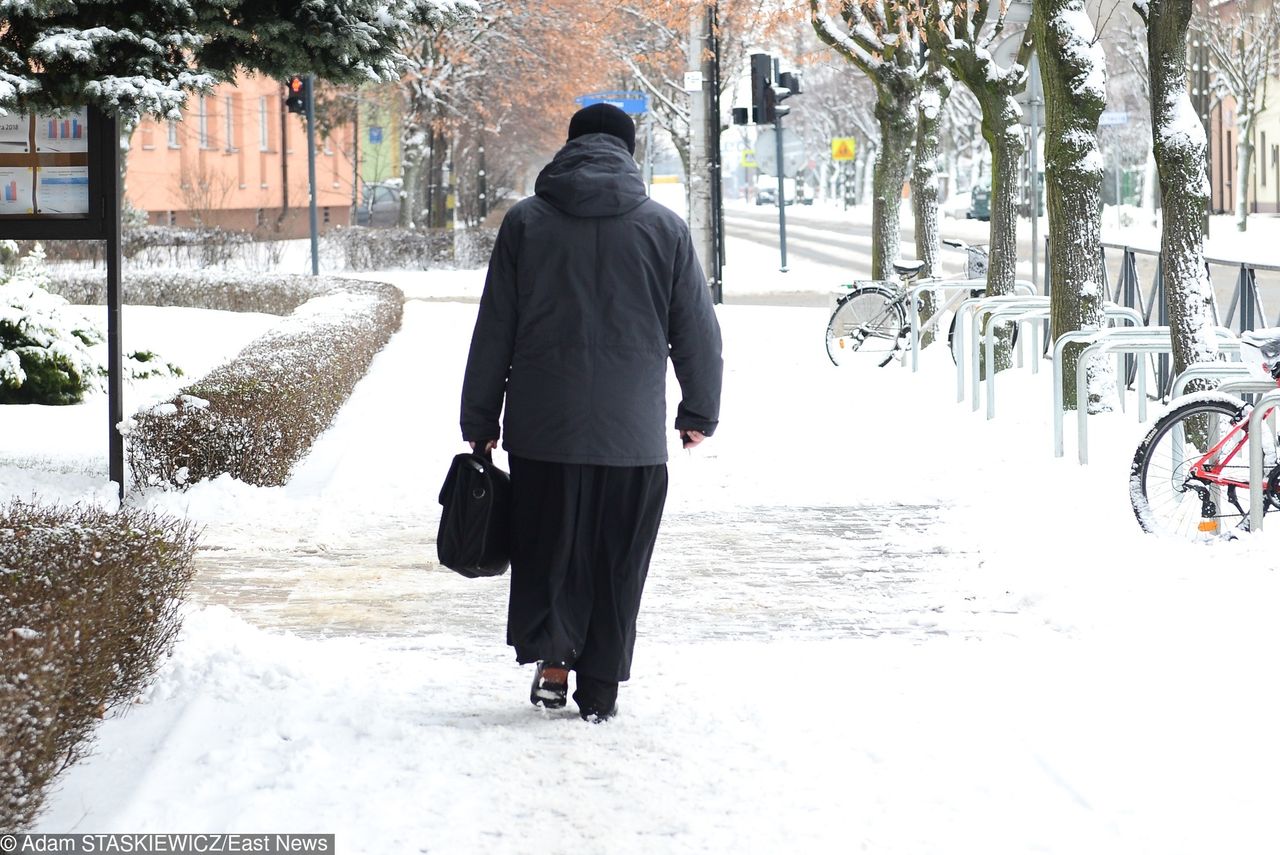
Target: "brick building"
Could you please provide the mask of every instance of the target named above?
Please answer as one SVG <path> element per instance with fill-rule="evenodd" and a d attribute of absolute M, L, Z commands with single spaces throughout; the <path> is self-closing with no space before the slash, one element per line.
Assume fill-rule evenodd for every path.
<path fill-rule="evenodd" d="M 209 95 L 190 98 L 181 121 L 143 120 L 133 135 L 127 161 L 126 191 L 129 204 L 146 213 L 149 223 L 187 226 L 201 224 L 263 233 L 276 237 L 301 237 L 308 234 L 308 172 L 305 121 L 284 108 L 284 88 L 280 81 L 259 76 L 242 76 L 233 84 L 221 84 Z M 354 129 L 345 125 L 317 142 L 317 204 L 320 228 L 350 223 L 354 190 Z"/>

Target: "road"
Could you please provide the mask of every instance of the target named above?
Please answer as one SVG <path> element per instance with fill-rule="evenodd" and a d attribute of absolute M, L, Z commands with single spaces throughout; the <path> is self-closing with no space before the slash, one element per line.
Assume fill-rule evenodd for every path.
<path fill-rule="evenodd" d="M 792 207 L 787 208 L 787 242 L 789 267 L 802 267 L 805 263 L 849 269 L 852 278 L 870 278 L 871 230 L 869 224 L 845 221 L 827 211 Z M 730 207 L 724 212 L 730 255 L 736 239 L 779 250 L 777 207 Z M 816 291 L 759 295 L 726 295 L 725 302 L 801 306 L 827 306 L 830 300 L 828 291 Z M 1238 268 L 1214 263 L 1211 268 L 1221 321 L 1225 322 L 1237 284 Z M 1261 270 L 1256 275 L 1269 324 L 1280 325 L 1280 271 Z M 943 238 L 985 244 L 985 223 L 942 218 L 940 225 Z M 1135 268 L 1145 304 L 1149 303 L 1156 270 L 1155 255 L 1135 255 Z M 1030 231 L 1023 222 L 1018 241 L 1019 277 L 1032 279 Z M 1107 252 L 1108 288 L 1114 290 L 1122 261 L 1120 251 Z M 914 230 L 909 226 L 901 229 L 903 256 L 914 257 Z M 949 269 L 959 269 L 962 263 L 957 256 L 946 256 Z M 1043 281 L 1043 250 L 1039 263 L 1039 280 Z"/>

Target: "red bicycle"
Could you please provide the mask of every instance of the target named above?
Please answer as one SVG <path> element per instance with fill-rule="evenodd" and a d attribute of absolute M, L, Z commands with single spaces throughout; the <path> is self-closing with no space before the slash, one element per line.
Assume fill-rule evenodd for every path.
<path fill-rule="evenodd" d="M 1130 475 L 1130 497 L 1137 520 L 1144 531 L 1177 535 L 1195 540 L 1211 540 L 1249 530 L 1249 504 L 1248 422 L 1252 406 L 1237 398 L 1218 392 L 1203 392 L 1180 397 L 1154 425 L 1136 451 Z M 1273 409 L 1262 420 L 1264 458 L 1263 513 L 1280 508 L 1280 462 Z M 1247 360 L 1280 384 L 1280 329 L 1245 335 L 1242 353 Z"/>

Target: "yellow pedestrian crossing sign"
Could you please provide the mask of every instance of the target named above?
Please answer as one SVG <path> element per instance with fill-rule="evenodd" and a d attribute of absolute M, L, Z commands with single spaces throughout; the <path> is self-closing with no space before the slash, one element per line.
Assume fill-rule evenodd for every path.
<path fill-rule="evenodd" d="M 757 167 L 754 150 L 748 149 L 741 152 L 740 166 L 744 168 L 753 168 Z"/>
<path fill-rule="evenodd" d="M 846 138 L 833 138 L 831 142 L 832 159 L 835 161 L 851 161 L 855 159 L 856 142 L 855 138 L 844 137 Z"/>

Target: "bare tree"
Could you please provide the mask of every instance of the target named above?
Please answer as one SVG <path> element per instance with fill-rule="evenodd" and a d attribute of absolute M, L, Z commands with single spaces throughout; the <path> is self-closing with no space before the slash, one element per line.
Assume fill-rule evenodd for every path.
<path fill-rule="evenodd" d="M 902 189 L 908 177 L 912 151 L 916 142 L 918 117 L 917 102 L 921 86 L 921 62 L 918 33 L 919 7 L 911 0 L 842 0 L 839 6 L 842 23 L 838 23 L 825 11 L 823 0 L 810 0 L 811 21 L 820 39 L 866 75 L 875 87 L 877 97 L 874 113 L 879 126 L 879 145 L 874 170 L 874 192 L 872 216 L 872 277 L 879 280 L 887 278 L 899 256 L 899 226 Z"/>
<path fill-rule="evenodd" d="M 1218 95 L 1232 97 L 1235 102 L 1236 144 L 1237 156 L 1234 195 L 1237 229 L 1247 231 L 1248 193 L 1255 148 L 1254 142 L 1257 120 L 1266 107 L 1268 81 L 1274 70 L 1280 69 L 1280 14 L 1277 3 L 1272 2 L 1263 13 L 1252 12 L 1241 2 L 1232 18 L 1211 20 L 1202 15 L 1196 25 L 1201 38 L 1207 46 L 1214 77 L 1213 85 Z"/>
<path fill-rule="evenodd" d="M 1018 189 L 1016 179 L 1025 144 L 1020 119 L 1021 111 L 1014 97 L 1025 86 L 1028 43 L 1019 52 L 1019 61 L 1007 68 L 996 63 L 991 53 L 992 46 L 1004 33 L 1005 4 L 982 0 L 969 4 L 929 0 L 926 32 L 930 50 L 974 96 L 981 110 L 983 136 L 990 148 L 992 159 L 992 185 L 989 239 L 988 294 L 997 295 L 1012 293 L 1016 274 L 1017 252 L 1016 238 Z M 1007 366 L 1007 348 L 1001 347 L 998 365 Z"/>

